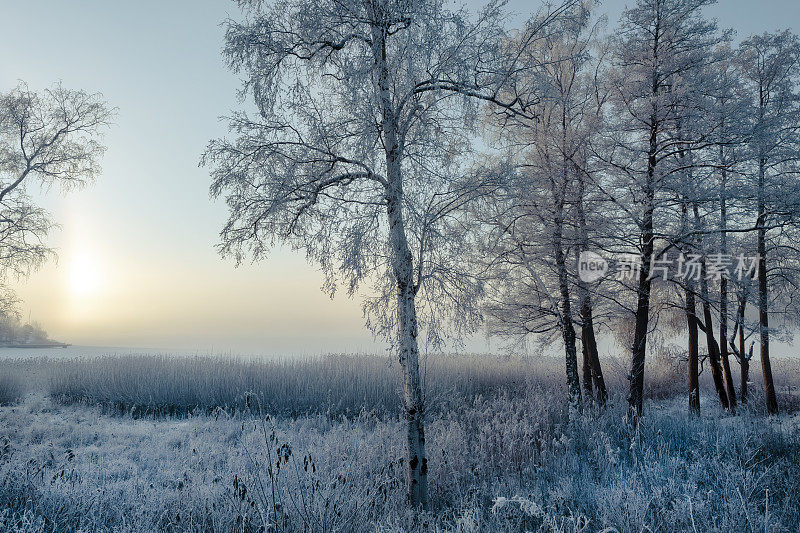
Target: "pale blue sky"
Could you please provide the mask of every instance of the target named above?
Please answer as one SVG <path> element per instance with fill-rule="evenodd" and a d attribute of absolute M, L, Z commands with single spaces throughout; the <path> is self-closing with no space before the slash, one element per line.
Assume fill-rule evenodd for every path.
<path fill-rule="evenodd" d="M 236 106 L 237 79 L 225 69 L 220 56 L 222 37 L 221 20 L 238 14 L 235 2 L 202 0 L 125 2 L 49 0 L 3 1 L 0 22 L 0 90 L 7 90 L 21 78 L 38 90 L 60 79 L 66 87 L 102 92 L 110 104 L 119 108 L 118 124 L 108 133 L 104 173 L 93 187 L 64 196 L 53 190 L 41 201 L 63 226 L 50 237 L 61 258 L 16 285 L 27 313 L 41 321 L 54 336 L 78 343 L 188 349 L 307 353 L 335 351 L 374 351 L 377 347 L 363 328 L 359 304 L 338 296 L 333 303 L 319 291 L 321 277 L 300 255 L 282 251 L 269 261 L 237 270 L 216 255 L 213 246 L 225 215 L 224 207 L 208 200 L 208 174 L 196 164 L 207 140 L 225 134 L 218 117 Z M 708 11 L 726 27 L 733 27 L 741 35 L 783 28 L 800 29 L 800 3 L 796 0 L 724 0 Z M 613 28 L 626 1 L 608 0 L 603 5 Z M 523 15 L 539 3 L 511 0 L 510 9 Z"/>

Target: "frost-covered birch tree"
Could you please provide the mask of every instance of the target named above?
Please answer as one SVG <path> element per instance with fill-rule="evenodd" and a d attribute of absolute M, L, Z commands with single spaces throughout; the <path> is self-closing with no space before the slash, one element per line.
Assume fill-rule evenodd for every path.
<path fill-rule="evenodd" d="M 471 141 L 471 127 L 480 102 L 491 103 L 498 113 L 528 114 L 530 105 L 509 86 L 509 70 L 515 68 L 514 55 L 503 46 L 502 3 L 492 2 L 478 16 L 447 8 L 443 0 L 296 0 L 268 3 L 240 0 L 245 18 L 227 23 L 224 54 L 231 68 L 245 78 L 242 96 L 251 95 L 254 113 L 238 112 L 228 119 L 233 138 L 211 142 L 202 160 L 212 171 L 211 196 L 225 198 L 230 216 L 221 233 L 221 252 L 241 260 L 247 255 L 259 260 L 278 242 L 302 250 L 325 271 L 329 291 L 342 284 L 351 296 L 367 283 L 374 287 L 364 306 L 369 328 L 393 340 L 402 372 L 403 412 L 407 424 L 406 463 L 410 503 L 424 507 L 428 501 L 424 422 L 425 407 L 419 369 L 419 331 L 425 325 L 429 340 L 441 338 L 445 326 L 467 331 L 480 319 L 475 303 L 483 289 L 480 280 L 466 272 L 461 257 L 470 244 L 463 207 L 475 198 L 491 191 L 495 177 L 463 161 Z"/>

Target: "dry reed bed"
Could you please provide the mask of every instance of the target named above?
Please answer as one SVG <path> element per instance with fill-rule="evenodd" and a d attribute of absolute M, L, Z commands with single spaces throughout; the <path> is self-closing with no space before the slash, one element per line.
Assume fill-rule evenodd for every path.
<path fill-rule="evenodd" d="M 310 359 L 290 359 L 273 361 L 204 357 L 178 357 L 147 355 L 132 355 L 50 362 L 49 394 L 60 403 L 84 403 L 100 405 L 113 411 L 139 414 L 178 415 L 198 410 L 207 412 L 217 408 L 236 411 L 246 409 L 249 400 L 265 412 L 287 416 L 321 413 L 332 415 L 355 415 L 364 410 L 387 415 L 396 413 L 400 404 L 399 372 L 394 363 L 383 357 L 360 355 L 335 355 Z M 427 358 L 423 370 L 427 400 L 431 409 L 447 409 L 467 399 L 502 394 L 515 394 L 535 384 L 551 384 L 558 388 L 561 369 L 556 360 L 537 358 L 446 355 Z"/>
<path fill-rule="evenodd" d="M 335 416 L 354 416 L 362 412 L 396 415 L 401 404 L 398 364 L 385 357 L 362 355 L 331 355 L 317 358 L 268 360 L 221 357 L 194 357 L 159 355 L 125 355 L 65 360 L 0 360 L 0 404 L 17 402 L 26 392 L 44 390 L 59 403 L 99 405 L 109 412 L 143 415 L 185 415 L 192 412 L 210 412 L 218 408 L 231 412 L 248 409 L 248 400 L 265 412 L 282 416 L 297 416 L 320 413 Z M 532 388 L 547 389 L 554 399 L 564 395 L 563 360 L 557 357 L 530 356 L 453 355 L 440 354 L 427 357 L 422 363 L 427 405 L 430 412 L 445 411 L 480 397 L 517 396 Z M 649 399 L 669 399 L 686 395 L 685 362 L 668 357 L 653 357 L 647 363 L 646 394 Z M 800 375 L 800 362 L 793 359 L 775 359 L 774 368 L 782 409 L 792 412 L 800 407 L 800 396 L 796 393 Z M 605 377 L 611 394 L 624 394 L 627 389 L 626 364 L 622 358 L 604 358 Z M 758 408 L 761 393 L 760 368 L 753 364 L 750 389 L 753 407 Z M 702 396 L 711 400 L 714 396 L 710 371 L 701 374 Z M 738 365 L 734 365 L 734 379 L 738 385 Z"/>

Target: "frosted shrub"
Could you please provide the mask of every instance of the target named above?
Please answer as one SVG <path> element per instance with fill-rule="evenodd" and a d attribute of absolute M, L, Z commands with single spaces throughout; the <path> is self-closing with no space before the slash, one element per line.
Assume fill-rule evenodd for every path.
<path fill-rule="evenodd" d="M 514 496 L 510 498 L 500 497 L 495 498 L 491 513 L 497 514 L 503 511 L 510 512 L 514 509 L 518 509 L 524 516 L 534 519 L 533 522 L 538 524 L 537 530 L 544 532 L 575 533 L 586 531 L 589 525 L 589 520 L 583 515 L 574 516 L 571 512 L 566 516 L 554 516 L 549 514 L 540 506 L 535 501 L 519 496 Z"/>
<path fill-rule="evenodd" d="M 514 496 L 510 498 L 498 497 L 494 499 L 491 511 L 494 515 L 507 506 L 518 507 L 526 516 L 534 518 L 543 518 L 546 514 L 539 505 L 535 502 L 520 496 Z"/>
<path fill-rule="evenodd" d="M 242 503 L 236 507 L 241 523 L 262 526 L 269 531 L 357 531 L 364 523 L 376 521 L 381 509 L 402 503 L 396 501 L 401 489 L 399 461 L 392 459 L 376 462 L 374 454 L 380 451 L 386 441 L 376 442 L 368 435 L 362 433 L 362 425 L 369 425 L 367 419 L 347 428 L 334 427 L 324 436 L 305 433 L 282 434 L 268 416 L 253 422 L 255 431 L 251 434 L 244 449 L 245 468 L 233 478 L 233 498 Z M 328 444 L 337 435 L 341 436 L 340 445 L 332 449 Z M 357 435 L 363 437 L 361 446 L 355 444 Z M 299 443 L 300 447 L 284 439 L 293 438 Z"/>

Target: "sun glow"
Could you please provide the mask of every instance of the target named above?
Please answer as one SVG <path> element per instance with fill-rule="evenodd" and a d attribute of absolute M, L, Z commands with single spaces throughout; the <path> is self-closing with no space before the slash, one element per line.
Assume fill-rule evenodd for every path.
<path fill-rule="evenodd" d="M 68 285 L 70 293 L 75 297 L 84 298 L 92 296 L 98 292 L 102 285 L 102 274 L 97 262 L 91 254 L 84 252 L 80 252 L 70 259 L 68 274 Z"/>

